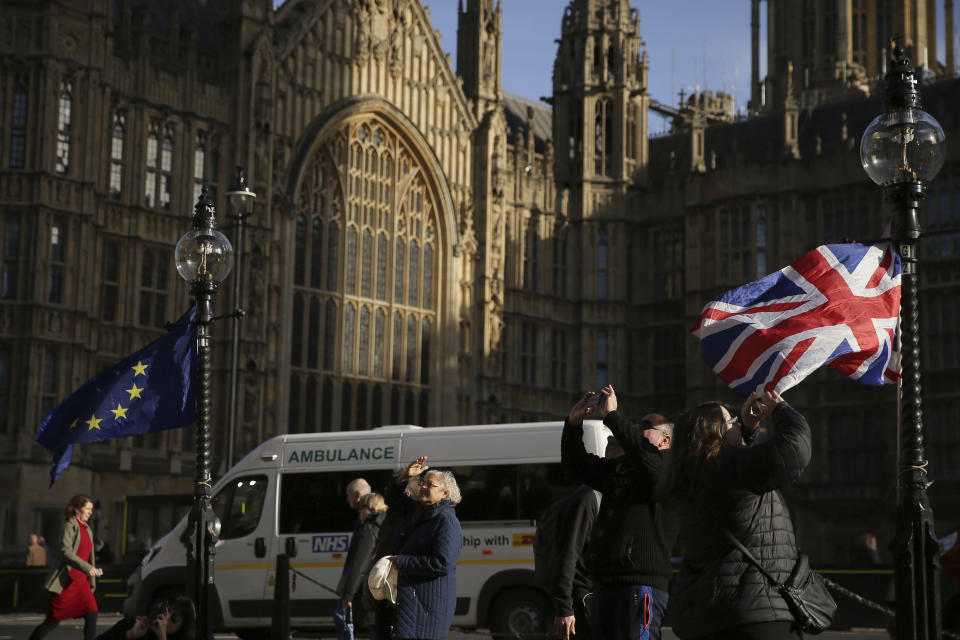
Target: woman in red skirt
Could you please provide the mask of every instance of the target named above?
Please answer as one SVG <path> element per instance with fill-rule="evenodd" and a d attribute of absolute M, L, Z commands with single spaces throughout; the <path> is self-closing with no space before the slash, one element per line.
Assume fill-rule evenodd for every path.
<path fill-rule="evenodd" d="M 46 580 L 45 587 L 50 593 L 46 619 L 31 633 L 30 640 L 41 640 L 63 620 L 84 617 L 84 640 L 94 640 L 96 635 L 97 605 L 93 593 L 96 577 L 101 576 L 103 571 L 95 566 L 92 538 L 87 522 L 93 511 L 93 502 L 88 496 L 80 494 L 73 497 L 67 505 L 63 513 L 65 522 L 61 541 L 60 556 L 56 565 Z"/>

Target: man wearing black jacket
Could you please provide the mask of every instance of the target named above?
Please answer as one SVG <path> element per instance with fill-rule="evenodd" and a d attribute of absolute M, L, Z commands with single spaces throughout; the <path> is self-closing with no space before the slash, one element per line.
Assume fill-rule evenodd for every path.
<path fill-rule="evenodd" d="M 336 589 L 340 599 L 334 611 L 334 621 L 338 640 L 352 640 L 353 636 L 347 625 L 353 624 L 353 605 L 365 579 L 378 532 L 379 521 L 374 528 L 374 522 L 367 523 L 360 518 L 361 499 L 372 491 L 369 484 L 364 478 L 356 478 L 346 486 L 346 501 L 351 509 L 358 513 L 343 570 Z"/>
<path fill-rule="evenodd" d="M 554 610 L 554 634 L 560 640 L 592 640 L 584 608 L 584 599 L 594 589 L 583 558 L 589 535 L 597 515 L 600 501 L 599 493 L 586 485 L 580 485 L 569 495 L 552 504 L 545 513 L 544 524 L 549 520 L 547 514 L 552 514 L 553 535 L 544 538 L 545 547 L 537 549 L 541 542 L 539 526 L 535 545 L 536 575 L 538 581 L 550 594 Z M 545 559 L 546 566 L 540 566 Z"/>
<path fill-rule="evenodd" d="M 675 532 L 672 520 L 653 496 L 663 463 L 663 451 L 671 446 L 672 426 L 663 415 L 655 413 L 646 416 L 635 426 L 618 412 L 617 398 L 611 385 L 602 389 L 600 403 L 588 407 L 595 392 L 587 392 L 571 410 L 565 423 L 561 443 L 562 462 L 585 484 L 602 493 L 602 500 L 588 549 L 588 565 L 596 586 L 590 617 L 593 640 L 659 640 L 661 623 L 668 601 L 667 587 L 672 571 L 670 552 Z M 626 454 L 615 459 L 606 459 L 587 452 L 583 444 L 583 419 L 599 413 Z"/>

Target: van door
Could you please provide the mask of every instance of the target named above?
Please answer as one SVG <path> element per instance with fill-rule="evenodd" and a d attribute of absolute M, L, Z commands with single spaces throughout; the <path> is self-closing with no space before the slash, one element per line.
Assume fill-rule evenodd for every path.
<path fill-rule="evenodd" d="M 262 472 L 244 474 L 228 480 L 213 498 L 213 508 L 222 522 L 221 535 L 216 546 L 215 569 L 215 583 L 225 624 L 229 628 L 268 626 L 272 613 L 272 603 L 264 598 L 269 574 L 275 563 L 272 529 L 275 489 L 270 487 L 275 480 L 275 474 Z"/>

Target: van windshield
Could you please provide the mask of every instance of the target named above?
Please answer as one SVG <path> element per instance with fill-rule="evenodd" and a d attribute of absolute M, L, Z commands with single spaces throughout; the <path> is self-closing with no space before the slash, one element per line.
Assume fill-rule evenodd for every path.
<path fill-rule="evenodd" d="M 212 499 L 212 505 L 213 509 L 221 521 L 222 528 L 220 538 L 227 539 L 242 537 L 255 531 L 260 520 L 263 508 L 268 483 L 266 475 L 251 475 L 236 478 L 228 482 Z"/>

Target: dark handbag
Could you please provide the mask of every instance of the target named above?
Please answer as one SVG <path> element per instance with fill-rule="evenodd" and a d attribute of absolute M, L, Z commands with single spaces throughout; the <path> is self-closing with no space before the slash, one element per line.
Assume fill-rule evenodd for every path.
<path fill-rule="evenodd" d="M 767 572 L 753 555 L 732 533 L 725 529 L 725 533 L 730 540 L 753 565 L 767 578 L 778 593 L 784 598 L 799 629 L 812 635 L 821 633 L 830 627 L 837 609 L 837 604 L 820 576 L 810 569 L 808 556 L 801 552 L 788 579 L 781 584 L 771 574 Z"/>

